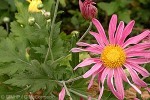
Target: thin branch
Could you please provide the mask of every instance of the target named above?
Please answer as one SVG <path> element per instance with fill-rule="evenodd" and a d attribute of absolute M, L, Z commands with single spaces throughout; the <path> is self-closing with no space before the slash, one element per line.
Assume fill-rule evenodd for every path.
<path fill-rule="evenodd" d="M 70 92 L 69 92 L 67 87 L 66 86 L 65 82 L 64 81 L 62 82 L 66 91 L 67 95 L 68 95 L 70 100 L 73 100 L 70 94 Z"/>
<path fill-rule="evenodd" d="M 59 3 L 59 0 L 57 0 L 56 4 L 53 18 L 50 30 L 50 33 L 48 41 L 49 41 L 48 44 L 49 47 L 46 54 L 45 58 L 44 63 L 47 61 L 49 53 L 50 53 L 51 57 L 51 60 L 54 61 L 54 59 L 52 49 L 51 47 L 52 43 L 52 37 L 54 29 L 55 19 L 56 21 L 58 7 Z"/>
<path fill-rule="evenodd" d="M 19 58 L 18 60 L 31 66 L 31 64 L 27 62 L 22 60 L 22 59 Z"/>
<path fill-rule="evenodd" d="M 71 89 L 69 89 L 69 91 L 77 95 L 86 99 L 88 99 L 88 96 L 82 94 Z M 92 100 L 98 100 L 96 98 L 92 98 Z"/>
<path fill-rule="evenodd" d="M 87 35 L 90 30 L 92 26 L 92 22 L 90 22 L 90 24 L 88 28 L 84 34 L 83 35 L 78 41 L 79 43 L 82 39 L 83 41 L 83 38 Z"/>
<path fill-rule="evenodd" d="M 81 76 L 71 79 L 68 80 L 64 82 L 67 83 L 73 82 L 82 78 L 84 77 L 82 76 Z"/>

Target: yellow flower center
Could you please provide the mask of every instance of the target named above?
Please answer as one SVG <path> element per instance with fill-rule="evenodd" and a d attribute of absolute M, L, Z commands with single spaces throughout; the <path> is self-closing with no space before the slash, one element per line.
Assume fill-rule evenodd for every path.
<path fill-rule="evenodd" d="M 40 0 L 27 0 L 30 4 L 28 10 L 30 12 L 40 12 L 40 10 L 36 7 L 40 4 L 42 4 L 42 1 Z"/>
<path fill-rule="evenodd" d="M 120 67 L 124 64 L 126 59 L 126 55 L 123 49 L 124 48 L 119 47 L 121 46 L 115 45 L 110 45 L 106 46 L 102 52 L 101 57 L 100 58 L 105 66 L 106 67 L 111 68 L 115 68 Z"/>

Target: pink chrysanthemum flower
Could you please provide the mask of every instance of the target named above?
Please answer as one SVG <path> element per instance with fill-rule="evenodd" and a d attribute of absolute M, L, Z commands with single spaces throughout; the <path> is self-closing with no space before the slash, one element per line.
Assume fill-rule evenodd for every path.
<path fill-rule="evenodd" d="M 101 24 L 97 19 L 93 18 L 92 21 L 98 31 L 98 33 L 94 32 L 90 32 L 90 34 L 94 36 L 98 43 L 99 44 L 90 44 L 82 42 L 77 43 L 78 46 L 81 46 L 85 48 L 74 48 L 73 47 L 72 52 L 80 52 L 85 51 L 97 54 L 100 56 L 97 58 L 88 58 L 84 60 L 73 69 L 75 69 L 93 64 L 93 67 L 82 76 L 85 78 L 92 76 L 91 80 L 88 87 L 89 89 L 93 83 L 94 78 L 98 75 L 98 80 L 100 87 L 100 94 L 98 100 L 100 100 L 104 90 L 104 82 L 107 78 L 107 84 L 109 88 L 116 97 L 120 100 L 124 99 L 124 90 L 123 81 L 128 82 L 137 92 L 141 94 L 141 92 L 136 86 L 131 83 L 124 71 L 126 68 L 129 73 L 131 77 L 133 82 L 137 85 L 141 87 L 146 87 L 147 85 L 144 81 L 139 78 L 138 73 L 142 75 L 144 77 L 148 77 L 150 74 L 148 71 L 143 68 L 140 64 L 142 64 L 150 62 L 150 43 L 140 43 L 140 41 L 150 34 L 150 33 L 149 29 L 136 36 L 130 38 L 125 41 L 127 37 L 131 32 L 133 28 L 135 21 L 133 20 L 128 23 L 127 26 L 124 26 L 124 22 L 122 21 L 121 21 L 116 30 L 117 22 L 117 16 L 113 15 L 110 21 L 108 33 L 109 37 L 109 42 L 105 34 L 105 32 Z"/>
<path fill-rule="evenodd" d="M 91 20 L 91 19 L 96 17 L 98 12 L 97 8 L 93 5 L 97 3 L 93 2 L 93 0 L 86 0 L 83 2 L 80 0 L 79 1 L 79 5 L 82 16 L 87 20 Z"/>

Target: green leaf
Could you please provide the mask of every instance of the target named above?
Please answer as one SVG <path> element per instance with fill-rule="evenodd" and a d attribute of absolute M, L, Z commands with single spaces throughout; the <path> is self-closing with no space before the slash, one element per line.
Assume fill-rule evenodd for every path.
<path fill-rule="evenodd" d="M 11 40 L 7 38 L 8 39 L 6 39 L 2 41 L 1 40 L 0 47 L 0 62 L 9 62 L 13 61 L 17 59 L 17 54 L 15 50 L 15 46 L 12 40 Z"/>
<path fill-rule="evenodd" d="M 15 63 L 6 64 L 0 67 L 0 75 L 7 74 L 8 75 L 12 75 L 16 73 L 17 72 L 23 72 L 26 68 L 27 65 L 23 63 L 19 62 Z"/>
<path fill-rule="evenodd" d="M 127 10 L 123 10 L 125 11 L 118 12 L 119 16 L 119 19 L 127 23 L 131 20 L 130 17 L 130 15 L 131 11 Z"/>
<path fill-rule="evenodd" d="M 23 87 L 29 86 L 30 87 L 29 90 L 30 91 L 34 92 L 41 89 L 48 89 L 50 93 L 50 89 L 52 91 L 57 85 L 54 80 L 51 80 L 49 76 L 45 71 L 42 65 L 36 60 L 32 60 L 31 63 L 31 65 L 26 68 L 26 71 L 22 72 L 21 72 L 17 74 L 13 77 L 12 78 L 5 81 L 4 83 L 7 84 L 11 84 L 12 86 Z M 50 85 L 53 84 L 55 85 Z"/>
<path fill-rule="evenodd" d="M 68 67 L 64 65 L 59 66 L 61 65 L 57 65 L 53 70 L 52 68 L 53 72 L 52 70 L 52 74 L 54 78 L 55 79 L 60 80 L 64 79 L 63 80 L 69 79 L 71 76 L 72 72 L 66 68 Z"/>
<path fill-rule="evenodd" d="M 117 2 L 109 2 L 111 3 L 100 2 L 99 4 L 98 2 L 98 7 L 105 11 L 107 11 L 105 12 L 109 15 L 108 16 L 116 12 L 117 11 L 119 6 Z"/>
<path fill-rule="evenodd" d="M 79 53 L 71 53 L 71 59 L 70 64 L 72 67 L 73 68 L 79 64 Z M 78 37 L 77 34 L 73 34 L 71 40 L 72 48 L 76 47 L 76 42 L 78 41 Z"/>
<path fill-rule="evenodd" d="M 116 98 L 112 93 L 111 91 L 106 90 L 105 89 L 101 99 L 104 100 L 102 99 L 107 100 L 116 100 Z"/>
<path fill-rule="evenodd" d="M 17 8 L 18 12 L 18 14 L 17 12 L 15 16 L 17 20 L 17 22 L 20 22 L 18 23 L 23 24 L 27 25 L 28 24 L 28 20 L 29 16 L 27 5 L 26 7 L 22 2 L 20 2 L 17 0 L 15 0 L 15 4 Z"/>
<path fill-rule="evenodd" d="M 60 0 L 60 4 L 64 7 L 66 7 L 66 0 Z"/>
<path fill-rule="evenodd" d="M 6 38 L 8 33 L 7 32 L 1 25 L 0 27 L 0 39 Z"/>
<path fill-rule="evenodd" d="M 45 55 L 47 50 L 46 49 L 44 45 L 39 46 L 41 47 L 32 47 L 36 52 L 34 53 L 37 53 Z"/>

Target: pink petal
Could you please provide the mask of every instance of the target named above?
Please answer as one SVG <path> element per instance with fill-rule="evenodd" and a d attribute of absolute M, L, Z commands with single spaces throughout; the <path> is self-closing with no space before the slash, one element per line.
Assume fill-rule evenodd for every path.
<path fill-rule="evenodd" d="M 124 31 L 123 31 L 121 39 L 119 44 L 121 45 L 125 42 L 124 41 L 128 35 L 132 32 L 133 27 L 135 23 L 135 21 L 133 20 L 131 21 L 130 21 L 124 29 Z"/>
<path fill-rule="evenodd" d="M 94 63 L 96 63 L 100 61 L 99 59 L 95 58 L 87 58 L 84 60 L 74 68 L 75 71 L 78 67 L 82 67 L 90 65 Z"/>
<path fill-rule="evenodd" d="M 79 48 L 72 48 L 71 51 L 74 52 L 80 52 L 87 51 L 87 50 Z"/>
<path fill-rule="evenodd" d="M 103 71 L 102 76 L 101 74 L 101 79 L 102 87 L 98 89 L 100 89 L 100 93 L 98 99 L 99 100 L 101 99 L 104 89 L 104 82 L 109 72 L 109 69 L 107 68 L 106 67 Z"/>
<path fill-rule="evenodd" d="M 115 44 L 118 44 L 122 36 L 122 34 L 124 27 L 124 23 L 125 22 L 121 21 L 118 26 L 115 37 Z"/>
<path fill-rule="evenodd" d="M 146 58 L 150 58 L 150 51 L 137 51 L 133 52 L 130 52 L 126 54 L 128 58 L 129 57 L 138 57 L 138 56 Z"/>
<path fill-rule="evenodd" d="M 120 99 L 122 97 L 120 97 L 118 92 L 116 90 L 114 86 L 113 77 L 114 73 L 118 73 L 113 71 L 115 70 L 114 69 L 110 70 L 110 72 L 108 74 L 107 80 L 107 84 L 109 88 L 116 97 Z"/>
<path fill-rule="evenodd" d="M 90 89 L 93 84 L 94 79 L 97 74 L 93 74 L 88 86 L 88 89 Z"/>
<path fill-rule="evenodd" d="M 121 76 L 119 70 L 118 72 L 118 68 L 114 70 L 115 74 L 114 72 L 114 78 L 116 86 L 117 92 L 118 92 L 120 96 L 118 98 L 122 100 L 124 99 L 124 90 L 122 78 L 119 76 Z"/>
<path fill-rule="evenodd" d="M 101 76 L 101 83 L 104 83 L 105 80 L 107 75 L 108 75 L 109 72 L 110 74 L 110 69 L 109 68 L 105 68 L 103 71 L 103 72 Z"/>
<path fill-rule="evenodd" d="M 88 51 L 89 51 L 89 52 L 97 54 L 101 54 L 101 53 L 103 49 L 96 47 L 88 47 L 84 49 Z"/>
<path fill-rule="evenodd" d="M 124 72 L 122 68 L 119 68 L 118 71 L 119 71 L 121 76 L 123 80 L 127 82 L 140 94 L 141 94 L 141 92 L 136 86 L 131 83 Z"/>
<path fill-rule="evenodd" d="M 104 83 L 101 88 L 98 90 L 100 90 L 100 94 L 99 95 L 98 100 L 102 100 L 101 99 L 104 89 Z"/>
<path fill-rule="evenodd" d="M 101 77 L 103 72 L 106 67 L 104 67 L 103 64 L 99 70 L 98 75 L 98 82 L 100 85 L 101 79 Z"/>
<path fill-rule="evenodd" d="M 97 29 L 100 35 L 100 36 L 106 45 L 108 44 L 108 41 L 104 30 L 101 24 L 97 19 L 93 18 L 92 21 L 95 26 Z"/>
<path fill-rule="evenodd" d="M 137 51 L 140 51 L 150 48 L 150 43 L 141 43 L 127 48 L 125 50 L 126 53 Z"/>
<path fill-rule="evenodd" d="M 93 74 L 88 86 L 88 89 L 90 89 L 90 88 L 93 84 L 94 79 L 98 73 L 99 76 L 100 72 L 101 74 L 104 68 L 102 65 L 99 69 L 99 71 L 98 69 L 95 73 L 94 71 L 94 74 Z"/>
<path fill-rule="evenodd" d="M 127 61 L 127 65 L 128 63 L 131 67 L 132 66 L 133 69 L 138 72 L 143 76 L 146 77 L 150 76 L 150 73 L 145 69 L 137 64 L 129 63 Z"/>
<path fill-rule="evenodd" d="M 85 46 L 86 48 L 85 49 L 77 48 L 72 48 L 71 51 L 74 52 L 79 52 L 86 51 L 94 53 L 100 54 L 102 50 L 103 50 L 101 46 L 96 44 L 90 44 L 82 42 L 78 42 L 77 45 L 80 46 Z"/>
<path fill-rule="evenodd" d="M 128 69 L 132 79 L 134 83 L 140 86 L 144 87 L 148 86 L 147 85 L 144 81 L 139 78 L 138 74 L 134 71 L 130 65 L 126 63 L 126 64 L 123 65 Z"/>
<path fill-rule="evenodd" d="M 83 42 L 79 42 L 75 43 L 79 46 L 81 46 L 85 47 L 83 46 L 88 47 L 94 47 L 92 48 L 96 47 L 94 48 L 100 48 L 101 49 L 100 45 L 94 44 L 90 44 Z"/>
<path fill-rule="evenodd" d="M 64 100 L 65 94 L 65 89 L 64 86 L 59 94 L 59 100 Z"/>
<path fill-rule="evenodd" d="M 86 78 L 90 76 L 99 69 L 102 65 L 101 63 L 98 63 L 96 64 L 88 71 L 83 75 L 83 78 Z"/>
<path fill-rule="evenodd" d="M 116 30 L 117 20 L 117 15 L 113 14 L 115 15 L 112 15 L 109 25 L 109 31 L 108 29 L 110 43 L 113 44 L 114 44 L 114 34 Z"/>
<path fill-rule="evenodd" d="M 80 11 L 83 12 L 83 8 L 82 10 L 83 7 L 83 4 L 81 0 L 79 0 L 79 3 Z"/>
<path fill-rule="evenodd" d="M 100 46 L 103 47 L 105 46 L 101 36 L 99 36 L 101 35 L 95 32 L 91 32 L 91 30 L 89 33 L 94 36 Z"/>
<path fill-rule="evenodd" d="M 136 44 L 146 37 L 147 36 L 149 35 L 150 31 L 148 30 L 145 31 L 138 35 L 130 38 L 123 44 L 123 48 L 124 48 L 131 44 Z"/>
<path fill-rule="evenodd" d="M 126 61 L 137 64 L 141 64 L 148 63 L 150 62 L 150 58 L 127 58 L 127 60 Z"/>
<path fill-rule="evenodd" d="M 90 97 L 88 97 L 88 100 L 92 100 L 92 98 Z"/>
<path fill-rule="evenodd" d="M 150 88 L 147 87 L 146 90 L 147 88 L 148 92 L 150 92 Z"/>
<path fill-rule="evenodd" d="M 100 54 L 102 52 L 103 48 L 96 44 L 91 44 L 91 45 L 85 48 L 85 50 L 86 50 L 93 53 Z"/>
<path fill-rule="evenodd" d="M 76 45 L 81 46 L 90 46 L 92 45 L 84 42 L 77 42 Z"/>

